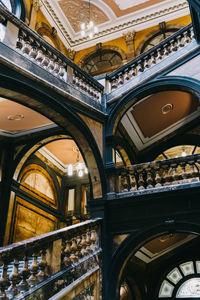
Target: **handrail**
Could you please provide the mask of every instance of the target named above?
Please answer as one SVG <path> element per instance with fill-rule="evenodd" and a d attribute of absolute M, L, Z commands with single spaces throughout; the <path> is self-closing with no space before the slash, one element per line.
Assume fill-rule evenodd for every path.
<path fill-rule="evenodd" d="M 51 45 L 41 37 L 38 33 L 34 31 L 26 24 L 0 5 L 0 23 L 6 25 L 8 21 L 18 28 L 18 36 L 13 37 L 15 44 L 14 49 L 27 58 L 55 76 L 64 81 L 72 85 L 96 100 L 101 101 L 101 94 L 104 90 L 104 86 L 80 68 L 67 57 L 58 50 Z"/>
<path fill-rule="evenodd" d="M 127 69 L 131 67 L 135 64 L 136 64 L 145 58 L 152 55 L 154 53 L 161 48 L 162 48 L 169 43 L 179 36 L 186 32 L 193 27 L 191 22 L 190 24 L 180 29 L 173 34 L 168 37 L 162 41 L 158 44 L 154 46 L 148 50 L 138 56 L 126 64 L 120 67 L 109 74 L 106 77 L 110 82 L 122 73 Z"/>
<path fill-rule="evenodd" d="M 135 191 L 151 189 L 155 189 L 164 187 L 169 186 L 179 185 L 187 183 L 192 183 L 200 181 L 200 154 L 189 155 L 189 156 L 149 162 L 121 167 L 117 167 L 113 169 L 107 171 L 110 178 L 110 187 L 112 187 L 111 192 L 121 193 L 131 191 Z"/>
<path fill-rule="evenodd" d="M 64 228 L 35 237 L 0 248 L 0 266 L 1 271 L 0 280 L 0 295 L 4 300 L 8 296 L 14 297 L 22 292 L 26 292 L 52 276 L 56 273 L 72 266 L 81 264 L 83 260 L 89 259 L 101 252 L 100 236 L 101 232 L 101 219 L 93 219 Z"/>

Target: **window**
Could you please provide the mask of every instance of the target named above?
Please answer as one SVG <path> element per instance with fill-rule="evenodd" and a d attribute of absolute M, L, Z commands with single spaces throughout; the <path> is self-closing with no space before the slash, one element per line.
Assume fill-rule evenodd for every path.
<path fill-rule="evenodd" d="M 192 299 L 200 299 L 200 261 L 188 261 L 183 263 L 182 263 L 177 266 L 170 271 L 165 277 L 160 286 L 158 298 L 177 299 L 185 299 L 183 298 Z"/>
<path fill-rule="evenodd" d="M 82 68 L 82 69 L 88 73 L 93 74 L 98 74 L 112 70 L 112 67 L 121 65 L 122 61 L 122 59 L 121 55 L 117 52 L 112 50 L 107 49 L 105 50 L 98 50 L 93 54 L 86 59 Z"/>

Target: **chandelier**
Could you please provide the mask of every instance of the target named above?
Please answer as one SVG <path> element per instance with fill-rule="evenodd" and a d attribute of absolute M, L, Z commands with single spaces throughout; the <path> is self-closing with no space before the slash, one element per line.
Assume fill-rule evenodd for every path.
<path fill-rule="evenodd" d="M 69 164 L 67 167 L 67 172 L 68 176 L 76 175 L 80 177 L 81 177 L 85 174 L 88 174 L 88 170 L 85 164 L 86 163 L 80 162 L 80 152 L 78 148 L 74 147 L 73 150 L 73 151 L 77 153 L 76 162 L 75 164 Z"/>
<path fill-rule="evenodd" d="M 90 0 L 89 1 L 89 18 L 85 23 L 81 23 L 81 35 L 84 37 L 89 36 L 90 39 L 93 38 L 94 34 L 98 33 L 98 30 L 97 25 L 96 27 L 94 23 L 91 19 L 91 9 Z"/>

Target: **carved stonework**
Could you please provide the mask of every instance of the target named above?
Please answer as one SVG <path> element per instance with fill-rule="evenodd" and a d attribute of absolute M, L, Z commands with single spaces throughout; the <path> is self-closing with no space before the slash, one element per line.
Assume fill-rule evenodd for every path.
<path fill-rule="evenodd" d="M 74 60 L 76 52 L 75 50 L 68 48 L 67 50 L 67 54 L 70 59 L 73 60 Z"/>
<path fill-rule="evenodd" d="M 127 56 L 128 60 L 133 59 L 135 55 L 135 43 L 134 45 L 135 37 L 136 33 L 135 30 L 127 32 L 123 35 L 126 42 L 127 48 Z"/>
<path fill-rule="evenodd" d="M 32 5 L 36 12 L 37 11 L 38 12 L 41 6 L 41 4 L 40 0 L 33 0 Z"/>
<path fill-rule="evenodd" d="M 130 31 L 123 34 L 125 35 L 123 35 L 126 42 L 126 43 L 134 41 L 136 33 L 136 31 L 134 30 L 132 31 Z"/>

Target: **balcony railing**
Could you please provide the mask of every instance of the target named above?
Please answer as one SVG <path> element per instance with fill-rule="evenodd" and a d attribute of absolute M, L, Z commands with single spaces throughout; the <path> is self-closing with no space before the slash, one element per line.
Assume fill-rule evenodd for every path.
<path fill-rule="evenodd" d="M 192 24 L 189 25 L 181 29 L 169 37 L 162 41 L 157 45 L 140 55 L 125 65 L 121 67 L 114 71 L 106 77 L 111 87 L 107 87 L 107 92 L 112 92 L 118 88 L 124 85 L 131 80 L 136 78 L 150 68 L 162 61 L 173 53 L 184 47 L 189 43 L 191 43 L 194 38 L 194 36 Z"/>
<path fill-rule="evenodd" d="M 90 259 L 101 252 L 100 239 L 101 222 L 99 218 L 98 220 L 92 220 L 81 223 L 52 232 L 4 247 L 0 249 L 0 269 L 1 273 L 0 284 L 0 299 L 11 299 L 14 297 L 20 299 L 28 293 L 33 293 L 35 288 L 44 283 L 53 280 L 60 280 L 59 276 L 64 275 L 61 271 L 65 272 L 69 270 L 73 267 L 73 273 L 84 262 Z M 49 297 L 56 293 L 56 288 L 49 292 Z M 89 272 L 89 266 L 85 266 L 82 270 L 84 273 L 84 268 L 87 267 Z M 68 277 L 67 285 L 71 283 Z M 92 265 L 90 260 L 90 266 Z M 78 275 L 80 275 L 80 269 Z"/>
<path fill-rule="evenodd" d="M 23 22 L 6 10 L 0 5 L 0 23 L 4 26 L 6 26 L 5 36 L 2 40 L 3 44 L 5 39 L 7 39 L 6 35 L 8 35 L 9 42 L 11 41 L 10 45 L 21 54 L 44 69 L 63 81 L 71 85 L 85 94 L 99 102 L 101 102 L 101 94 L 103 91 L 104 87 L 89 75 L 81 69 L 69 59 L 59 51 L 47 42 L 36 32 L 32 30 Z M 9 29 L 7 33 L 8 24 L 10 23 L 15 26 L 15 30 L 9 31 Z"/>
<path fill-rule="evenodd" d="M 155 191 L 162 191 L 162 189 L 166 190 L 167 187 L 171 187 L 175 188 L 184 184 L 192 184 L 198 182 L 200 179 L 200 154 L 158 161 L 149 162 L 135 165 L 132 165 L 114 169 L 109 171 L 110 181 L 110 191 L 121 194 L 121 193 L 132 192 L 136 193 L 146 191 L 150 189 Z"/>

